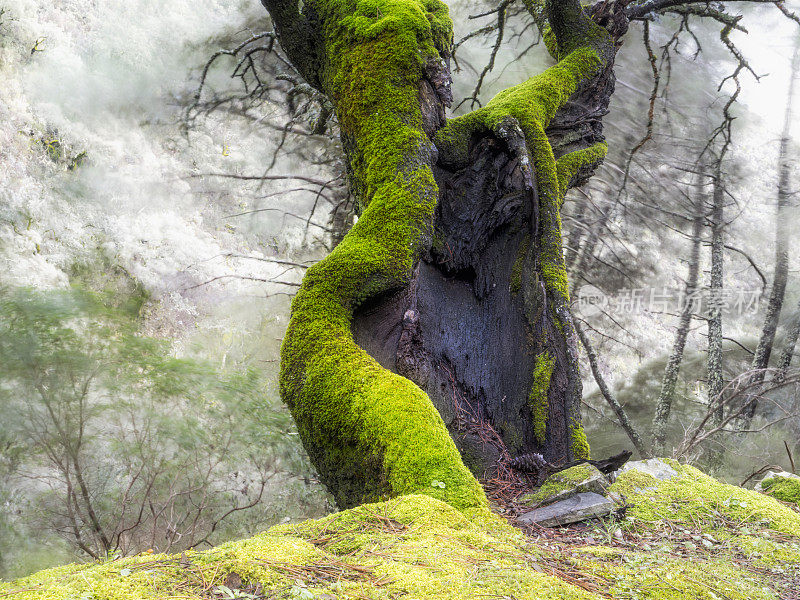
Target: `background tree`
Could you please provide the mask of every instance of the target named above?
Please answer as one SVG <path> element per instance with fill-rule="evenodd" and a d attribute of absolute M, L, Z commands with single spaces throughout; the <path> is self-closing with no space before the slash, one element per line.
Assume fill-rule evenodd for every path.
<path fill-rule="evenodd" d="M 166 343 L 138 334 L 137 314 L 143 297 L 135 295 L 121 306 L 112 304 L 112 298 L 77 288 L 60 292 L 5 291 L 0 297 L 0 359 L 3 365 L 0 394 L 4 412 L 14 417 L 4 421 L 3 439 L 12 452 L 4 452 L 4 475 L 29 496 L 40 517 L 39 529 L 51 529 L 78 550 L 94 559 L 152 550 L 186 549 L 213 542 L 231 520 L 260 502 L 273 479 L 283 485 L 297 467 L 291 440 L 284 435 L 292 427 L 285 414 L 271 412 L 263 399 L 260 380 L 253 371 L 224 373 L 196 360 L 171 358 Z"/>

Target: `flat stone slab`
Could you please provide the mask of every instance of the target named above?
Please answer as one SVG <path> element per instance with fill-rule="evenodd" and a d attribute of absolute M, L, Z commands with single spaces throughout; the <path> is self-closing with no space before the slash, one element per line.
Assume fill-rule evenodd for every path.
<path fill-rule="evenodd" d="M 616 473 L 617 475 L 629 470 L 636 470 L 649 475 L 659 480 L 666 481 L 678 476 L 679 474 L 675 469 L 666 462 L 658 458 L 646 459 L 648 460 L 632 461 L 627 463 L 620 468 Z"/>
<path fill-rule="evenodd" d="M 544 527 L 554 527 L 608 515 L 615 508 L 615 504 L 612 500 L 593 492 L 581 492 L 569 498 L 526 513 L 520 516 L 517 521 L 524 525 L 537 524 Z"/>
<path fill-rule="evenodd" d="M 604 495 L 611 482 L 595 467 L 589 464 L 582 464 L 551 474 L 538 490 L 521 496 L 517 502 L 534 508 L 566 499 L 582 492 L 593 492 L 600 495 Z"/>

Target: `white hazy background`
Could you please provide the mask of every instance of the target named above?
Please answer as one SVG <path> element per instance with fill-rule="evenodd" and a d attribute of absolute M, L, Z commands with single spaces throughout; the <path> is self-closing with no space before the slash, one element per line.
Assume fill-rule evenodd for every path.
<path fill-rule="evenodd" d="M 203 120 L 184 137 L 178 127 L 183 101 L 194 92 L 199 68 L 219 46 L 213 38 L 268 25 L 265 11 L 258 1 L 177 0 L 165 3 L 157 0 L 65 1 L 13 0 L 1 2 L 0 54 L 0 284 L 53 288 L 68 286 L 67 270 L 76 262 L 92 262 L 102 254 L 141 281 L 154 298 L 148 324 L 154 332 L 169 335 L 178 343 L 201 327 L 228 331 L 269 312 L 279 336 L 286 314 L 286 298 L 266 302 L 265 284 L 229 277 L 195 288 L 211 278 L 230 274 L 267 279 L 281 274 L 283 270 L 269 263 L 224 257 L 230 254 L 257 256 L 289 255 L 300 247 L 301 230 L 270 212 L 246 221 L 224 218 L 245 208 L 240 182 L 228 179 L 191 177 L 206 172 L 261 173 L 273 149 L 273 139 L 243 121 L 213 116 Z M 84 165 L 72 171 L 50 159 L 42 140 L 58 139 L 67 154 L 87 153 Z"/>
<path fill-rule="evenodd" d="M 229 277 L 196 287 L 212 278 L 232 274 L 256 278 L 297 277 L 270 263 L 224 257 L 230 253 L 257 256 L 289 255 L 301 250 L 302 233 L 298 225 L 267 211 L 247 220 L 224 217 L 248 208 L 241 182 L 219 178 L 196 178 L 191 175 L 212 172 L 259 174 L 271 155 L 275 138 L 248 123 L 221 114 L 204 119 L 184 138 L 178 127 L 182 104 L 195 89 L 198 69 L 220 45 L 215 39 L 268 25 L 264 9 L 258 1 L 65 0 L 56 3 L 39 0 L 5 0 L 0 39 L 0 283 L 45 288 L 66 286 L 69 265 L 103 254 L 138 278 L 155 298 L 148 322 L 153 332 L 171 336 L 179 346 L 186 332 L 198 327 L 231 329 L 239 314 L 243 321 L 269 314 L 279 335 L 287 310 L 286 296 L 264 300 L 265 294 L 288 289 Z M 753 166 L 748 205 L 760 205 L 748 224 L 767 234 L 770 227 L 769 197 L 774 194 L 774 158 L 783 117 L 794 29 L 778 11 L 761 9 L 745 22 L 751 35 L 733 34 L 757 72 L 766 74 L 758 85 L 746 74 L 742 101 L 751 114 L 734 151 Z M 518 60 L 487 76 L 487 96 L 542 69 L 541 60 Z M 86 151 L 85 165 L 71 172 L 50 160 L 40 139 L 58 138 L 72 155 Z M 474 76 L 467 67 L 456 77 L 457 96 L 474 84 Z M 477 23 L 464 18 L 471 10 L 457 10 L 457 38 Z M 273 172 L 298 172 L 316 176 L 306 165 L 279 163 Z M 769 248 L 755 243 L 754 253 L 769 264 Z M 493 40 L 470 52 L 476 65 Z M 302 215 L 302 198 L 287 195 L 280 202 L 301 204 L 295 211 Z M 653 356 L 664 350 L 663 344 L 647 344 Z M 724 69 L 725 54 L 711 51 Z M 651 324 L 642 324 L 642 336 L 654 331 Z M 720 42 L 711 38 L 705 42 L 709 51 Z M 623 352 L 617 358 L 620 364 L 630 362 Z M 619 95 L 636 93 L 621 86 Z M 30 53 L 39 39 L 39 51 Z"/>

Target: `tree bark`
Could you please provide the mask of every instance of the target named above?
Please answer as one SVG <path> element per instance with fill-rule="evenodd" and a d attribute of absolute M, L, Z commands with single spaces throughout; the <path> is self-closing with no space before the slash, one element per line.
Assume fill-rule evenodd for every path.
<path fill-rule="evenodd" d="M 707 357 L 707 397 L 710 410 L 715 406 L 713 424 L 718 425 L 722 422 L 723 414 L 722 394 L 724 387 L 722 355 L 723 340 L 722 335 L 722 311 L 724 260 L 724 191 L 722 179 L 722 158 L 716 162 L 713 183 L 712 207 L 710 220 L 711 234 L 709 290 L 708 344 Z"/>
<path fill-rule="evenodd" d="M 661 454 L 664 450 L 668 420 L 670 415 L 678 376 L 693 313 L 696 307 L 694 297 L 698 285 L 700 250 L 704 220 L 704 205 L 702 192 L 698 192 L 697 198 L 694 209 L 694 215 L 691 238 L 691 248 L 688 262 L 687 277 L 685 289 L 686 301 L 681 311 L 678 326 L 670 355 L 665 370 L 653 421 L 653 449 L 656 454 Z"/>
<path fill-rule="evenodd" d="M 781 312 L 788 278 L 790 219 L 788 213 L 789 205 L 792 194 L 790 189 L 791 161 L 789 153 L 789 145 L 791 141 L 791 129 L 793 122 L 793 105 L 797 72 L 800 67 L 800 46 L 796 46 L 791 65 L 789 87 L 785 117 L 780 143 L 778 162 L 777 201 L 775 225 L 775 263 L 773 279 L 763 327 L 750 368 L 753 373 L 750 381 L 756 383 L 762 382 L 765 377 L 765 371 L 768 367 Z M 748 430 L 758 407 L 758 394 L 747 395 L 747 405 L 739 423 L 739 430 Z"/>
<path fill-rule="evenodd" d="M 794 356 L 795 350 L 800 333 L 800 303 L 798 303 L 797 309 L 797 313 L 793 318 L 788 330 L 782 353 L 780 358 L 778 367 L 783 375 L 788 371 Z"/>

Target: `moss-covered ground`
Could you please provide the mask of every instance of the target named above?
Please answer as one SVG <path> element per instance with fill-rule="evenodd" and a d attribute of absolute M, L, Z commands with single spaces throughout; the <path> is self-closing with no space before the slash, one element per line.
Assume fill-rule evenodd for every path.
<path fill-rule="evenodd" d="M 249 539 L 229 543 L 210 550 L 173 555 L 145 554 L 107 562 L 59 567 L 13 582 L 0 583 L 0 597 L 24 600 L 92 600 L 282 598 L 328 599 L 339 598 L 449 598 L 581 599 L 606 598 L 667 600 L 690 599 L 728 600 L 794 599 L 800 586 L 800 511 L 767 495 L 722 484 L 692 468 L 675 464 L 680 476 L 664 482 L 634 471 L 623 473 L 612 488 L 625 497 L 629 505 L 623 517 L 557 529 L 518 530 L 499 518 L 470 519 L 450 505 L 426 495 L 409 495 L 381 503 L 364 505 L 312 521 L 278 526 Z"/>
<path fill-rule="evenodd" d="M 763 483 L 763 489 L 770 495 L 781 501 L 788 502 L 800 506 L 800 479 L 785 477 L 774 477 Z"/>

